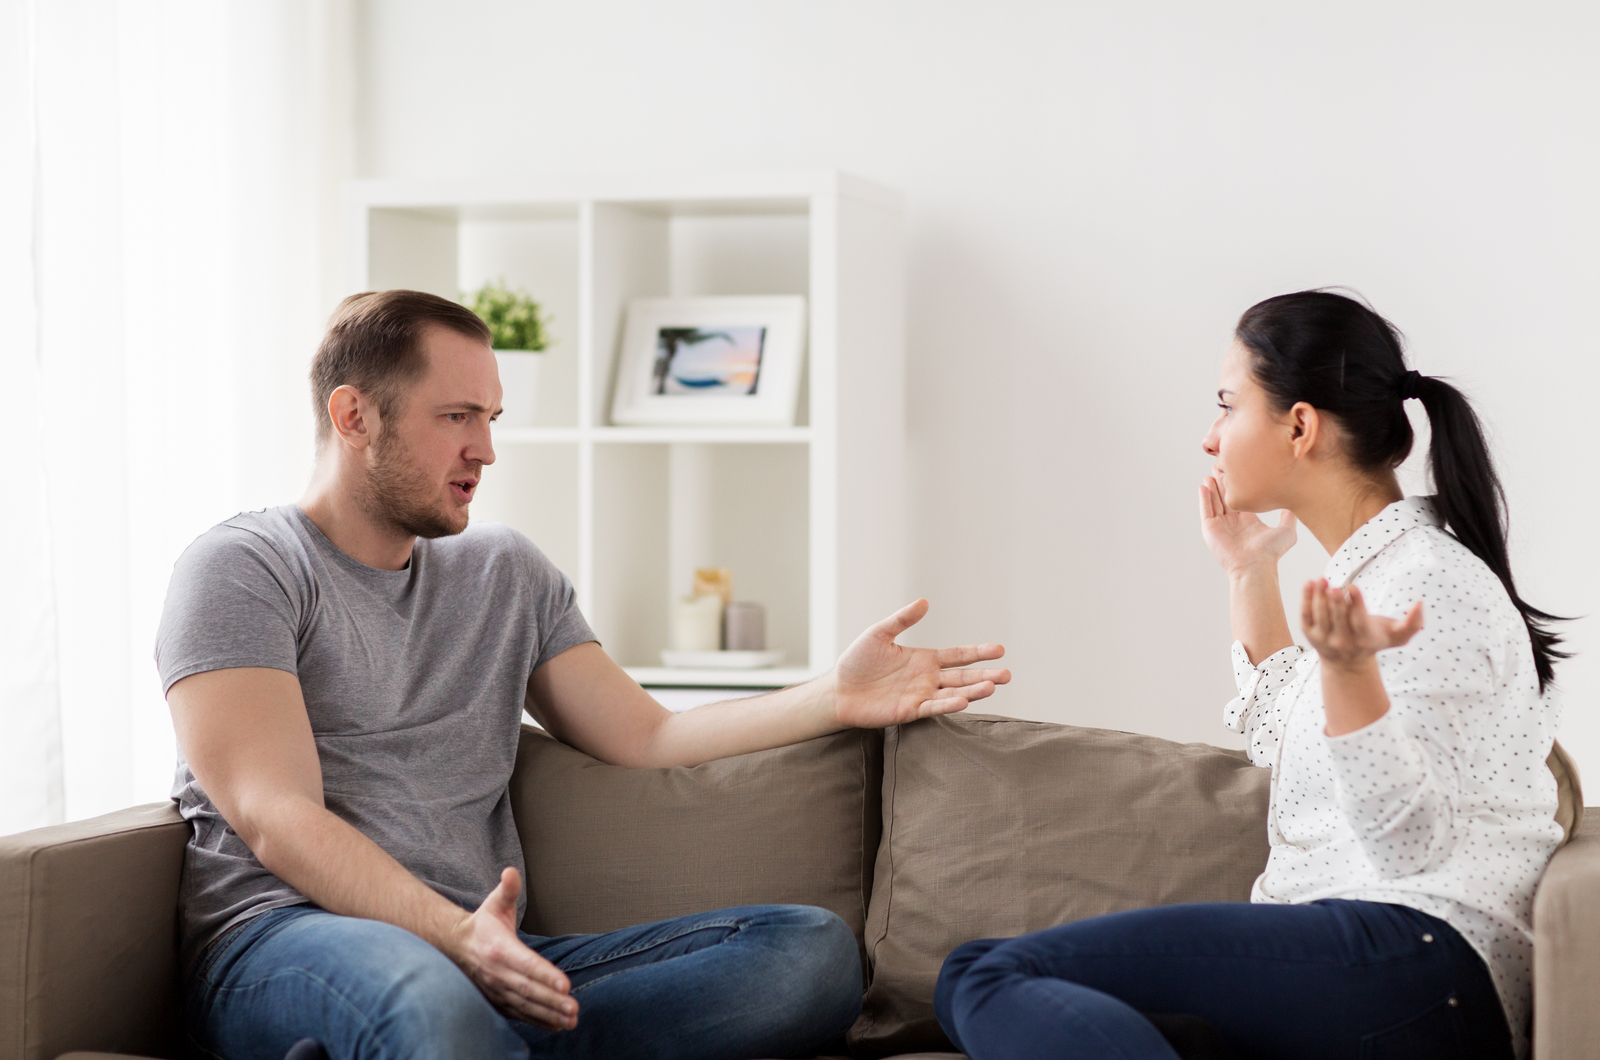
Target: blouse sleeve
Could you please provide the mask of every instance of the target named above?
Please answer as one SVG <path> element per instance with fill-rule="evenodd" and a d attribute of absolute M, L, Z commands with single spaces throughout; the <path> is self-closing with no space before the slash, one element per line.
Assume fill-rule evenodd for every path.
<path fill-rule="evenodd" d="M 1239 695 L 1224 707 L 1224 725 L 1231 731 L 1245 735 L 1251 762 L 1258 766 L 1271 767 L 1275 762 L 1281 734 L 1281 716 L 1274 703 L 1278 695 L 1296 676 L 1298 663 L 1306 650 L 1296 645 L 1282 649 L 1256 665 L 1251 664 L 1241 642 L 1235 640 L 1231 651 L 1234 673 Z"/>
<path fill-rule="evenodd" d="M 1460 810 L 1464 776 L 1482 730 L 1496 725 L 1501 699 L 1495 642 L 1484 600 L 1465 599 L 1446 578 L 1434 577 L 1425 585 L 1403 578 L 1388 601 L 1373 608 L 1378 613 L 1402 612 L 1415 599 L 1426 598 L 1426 625 L 1410 644 L 1378 654 L 1381 676 L 1391 707 L 1380 719 L 1354 732 L 1327 739 L 1339 785 L 1341 807 L 1378 876 L 1391 879 L 1428 871 L 1451 854 L 1455 817 Z"/>

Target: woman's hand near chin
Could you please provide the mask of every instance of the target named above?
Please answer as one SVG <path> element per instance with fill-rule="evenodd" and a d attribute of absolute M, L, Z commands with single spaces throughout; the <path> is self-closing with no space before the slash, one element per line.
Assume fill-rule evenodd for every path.
<path fill-rule="evenodd" d="M 1231 577 L 1253 569 L 1268 567 L 1275 570 L 1279 560 L 1297 540 L 1296 519 L 1290 511 L 1282 511 L 1277 526 L 1270 526 L 1253 513 L 1233 511 L 1227 507 L 1220 484 L 1215 477 L 1209 476 L 1200 484 L 1200 515 L 1202 535 L 1213 556 Z"/>
<path fill-rule="evenodd" d="M 1208 547 L 1228 575 L 1230 592 L 1230 621 L 1234 636 L 1242 645 L 1252 664 L 1259 665 L 1265 658 L 1294 644 L 1279 590 L 1277 562 L 1296 543 L 1296 520 L 1292 513 L 1284 511 L 1276 527 L 1268 525 L 1253 513 L 1231 511 L 1226 505 L 1217 479 L 1208 476 L 1200 486 L 1200 513 L 1202 533 Z"/>

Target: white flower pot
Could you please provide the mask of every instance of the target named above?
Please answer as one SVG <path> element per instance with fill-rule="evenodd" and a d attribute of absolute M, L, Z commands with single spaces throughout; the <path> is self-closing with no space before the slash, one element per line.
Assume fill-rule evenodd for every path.
<path fill-rule="evenodd" d="M 495 355 L 498 363 L 500 380 L 503 391 L 503 412 L 498 422 L 498 426 L 510 428 L 535 427 L 535 413 L 542 353 L 529 351 L 496 350 Z"/>

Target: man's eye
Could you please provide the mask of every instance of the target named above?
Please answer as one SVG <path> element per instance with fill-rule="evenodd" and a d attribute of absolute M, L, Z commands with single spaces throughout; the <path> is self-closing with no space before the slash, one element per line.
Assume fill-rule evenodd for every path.
<path fill-rule="evenodd" d="M 467 417 L 466 413 L 455 413 L 447 414 L 450 421 L 454 423 L 460 423 L 465 421 Z"/>

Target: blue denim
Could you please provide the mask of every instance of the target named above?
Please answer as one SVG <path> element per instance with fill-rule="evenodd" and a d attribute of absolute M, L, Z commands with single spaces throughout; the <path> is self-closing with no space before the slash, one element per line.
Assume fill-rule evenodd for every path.
<path fill-rule="evenodd" d="M 856 939 L 842 920 L 829 911 L 805 906 L 766 905 L 741 907 L 688 916 L 597 935 L 521 936 L 525 943 L 565 971 L 580 1006 L 578 1028 L 554 1033 L 502 1016 L 453 962 L 416 935 L 383 922 L 338 916 L 309 905 L 261 913 L 221 937 L 206 950 L 189 980 L 184 1009 L 188 1043 L 196 1055 L 234 1060 L 280 1060 L 300 1038 L 321 1041 L 332 1060 L 442 1058 L 604 1057 L 608 1060 L 745 1060 L 752 1057 L 806 1056 L 843 1034 L 859 1013 L 863 990 Z"/>
<path fill-rule="evenodd" d="M 1509 1030 L 1487 967 L 1470 945 L 1446 922 L 1400 905 L 1332 900 L 1296 905 L 1201 903 L 1149 908 L 1096 917 L 1012 939 L 979 940 L 958 948 L 945 960 L 934 1003 L 939 1022 L 956 1046 L 975 1060 L 1022 1060 L 1068 1056 L 1085 1060 L 1177 1060 L 1179 1055 L 1145 1014 L 1198 1017 L 1241 1057 L 1307 1060 L 1509 1060 L 1513 1053 Z"/>

